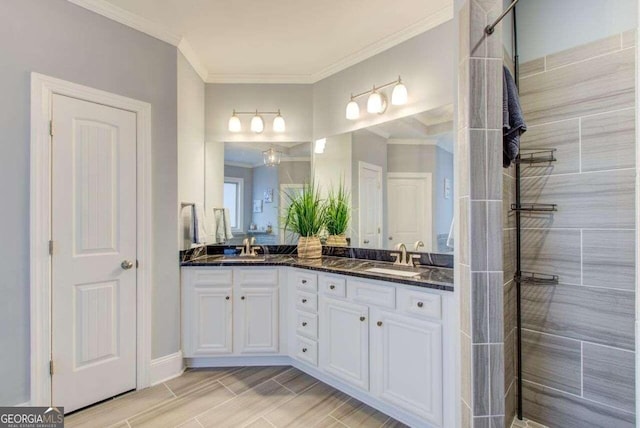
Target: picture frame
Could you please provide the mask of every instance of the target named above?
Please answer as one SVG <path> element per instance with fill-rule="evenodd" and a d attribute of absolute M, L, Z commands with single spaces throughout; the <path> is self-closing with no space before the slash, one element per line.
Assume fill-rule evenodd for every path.
<path fill-rule="evenodd" d="M 264 193 L 264 202 L 267 203 L 272 203 L 273 201 L 273 195 L 274 191 L 273 188 L 268 188 Z"/>
<path fill-rule="evenodd" d="M 260 199 L 258 199 L 253 201 L 253 213 L 262 213 L 263 211 L 263 201 Z"/>

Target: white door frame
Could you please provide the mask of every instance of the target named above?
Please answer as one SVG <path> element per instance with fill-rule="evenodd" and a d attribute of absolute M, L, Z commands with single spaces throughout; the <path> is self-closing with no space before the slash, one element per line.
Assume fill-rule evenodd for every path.
<path fill-rule="evenodd" d="M 151 167 L 151 104 L 36 73 L 31 73 L 31 128 L 30 151 L 30 288 L 31 376 L 30 405 L 48 406 L 51 401 L 51 378 L 49 372 L 51 349 L 51 260 L 49 252 L 49 242 L 51 235 L 51 144 L 50 127 L 52 99 L 54 94 L 66 96 L 134 112 L 136 116 L 137 134 L 137 258 L 139 265 L 136 272 L 137 290 L 136 306 L 137 328 L 136 387 L 140 389 L 150 385 L 151 346 L 151 294 L 152 218 Z"/>
<path fill-rule="evenodd" d="M 378 200 L 379 213 L 380 231 L 378 234 L 378 244 L 373 248 L 382 248 L 382 235 L 384 218 L 383 181 L 384 179 L 382 167 L 377 165 L 361 161 L 359 161 L 358 164 L 358 242 L 358 246 L 362 239 L 362 209 L 361 194 L 362 172 L 363 168 L 375 170 L 379 173 L 380 181 L 380 188 Z"/>
<path fill-rule="evenodd" d="M 387 187 L 389 186 L 388 181 L 390 179 L 396 178 L 417 179 L 424 179 L 426 183 L 425 190 L 425 213 L 426 233 L 428 233 L 430 240 L 428 250 L 431 253 L 434 247 L 433 220 L 433 190 L 432 173 L 392 172 L 387 172 Z M 387 230 L 390 229 L 388 225 Z"/>

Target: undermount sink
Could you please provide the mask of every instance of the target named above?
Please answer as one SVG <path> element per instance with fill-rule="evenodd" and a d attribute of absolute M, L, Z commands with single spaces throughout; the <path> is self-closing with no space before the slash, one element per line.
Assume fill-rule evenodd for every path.
<path fill-rule="evenodd" d="M 262 256 L 251 256 L 231 255 L 223 255 L 218 259 L 224 262 L 236 262 L 240 263 L 240 262 L 244 263 L 249 262 L 264 262 L 266 259 Z"/>
<path fill-rule="evenodd" d="M 413 272 L 401 270 L 384 268 L 371 268 L 366 270 L 366 272 L 384 274 L 389 275 L 393 275 L 405 277 L 415 277 L 421 274 L 418 272 Z"/>

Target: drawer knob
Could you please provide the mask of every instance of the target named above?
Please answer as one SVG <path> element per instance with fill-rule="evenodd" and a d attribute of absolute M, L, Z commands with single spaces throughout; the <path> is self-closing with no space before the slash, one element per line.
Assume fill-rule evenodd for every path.
<path fill-rule="evenodd" d="M 245 300 L 245 296 L 241 296 L 241 300 Z"/>
<path fill-rule="evenodd" d="M 329 289 L 330 288 L 332 290 L 336 289 L 335 288 L 335 285 L 330 285 Z"/>
<path fill-rule="evenodd" d="M 307 352 L 307 348 L 302 348 L 302 352 L 305 353 Z"/>
<path fill-rule="evenodd" d="M 417 303 L 417 305 L 420 309 L 421 308 L 424 306 L 424 303 L 420 301 L 420 302 Z"/>
<path fill-rule="evenodd" d="M 305 327 L 307 326 L 307 322 L 302 322 L 302 326 Z"/>
<path fill-rule="evenodd" d="M 307 300 L 308 299 L 304 298 L 301 300 L 303 304 L 307 302 Z"/>
<path fill-rule="evenodd" d="M 306 284 L 307 282 L 306 278 L 305 280 L 304 278 L 301 282 L 302 284 Z"/>
<path fill-rule="evenodd" d="M 364 316 L 361 316 L 360 319 L 360 321 L 364 322 L 366 319 Z"/>
<path fill-rule="evenodd" d="M 377 326 L 381 327 L 383 325 L 382 321 L 378 321 L 377 324 Z"/>
<path fill-rule="evenodd" d="M 228 296 L 225 297 L 226 300 L 230 300 L 230 297 Z"/>

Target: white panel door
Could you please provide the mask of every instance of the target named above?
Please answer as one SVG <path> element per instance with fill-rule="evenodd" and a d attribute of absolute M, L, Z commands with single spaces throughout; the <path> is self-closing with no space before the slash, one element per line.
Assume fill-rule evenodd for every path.
<path fill-rule="evenodd" d="M 279 313 L 278 308 L 279 304 L 278 287 L 241 287 L 239 292 L 240 296 L 236 300 L 235 304 L 237 305 L 236 317 L 236 352 L 243 353 L 274 353 L 279 351 Z"/>
<path fill-rule="evenodd" d="M 369 389 L 369 344 L 368 307 L 361 305 L 320 296 L 320 333 L 319 337 L 320 351 L 320 368 L 341 379 L 365 390 Z"/>
<path fill-rule="evenodd" d="M 358 246 L 364 248 L 382 248 L 382 168 L 376 165 L 368 164 L 364 162 L 359 162 L 358 212 L 359 224 L 359 241 Z"/>
<path fill-rule="evenodd" d="M 399 243 L 404 243 L 411 251 L 417 241 L 423 241 L 424 245 L 421 251 L 431 251 L 432 247 L 431 174 L 419 174 L 389 173 L 387 177 L 387 183 L 388 231 L 387 248 L 392 249 Z"/>
<path fill-rule="evenodd" d="M 52 358 L 55 369 L 52 379 L 52 401 L 68 412 L 132 389 L 136 386 L 136 115 L 131 112 L 54 94 L 52 108 L 54 135 L 52 141 L 52 239 L 54 243 L 52 261 Z"/>
<path fill-rule="evenodd" d="M 442 425 L 443 388 L 442 383 L 442 326 L 438 323 L 418 320 L 375 309 L 371 311 L 371 391 L 378 398 L 405 409 L 438 426 Z"/>
<path fill-rule="evenodd" d="M 189 326 L 189 330 L 185 332 L 189 336 L 189 340 L 185 347 L 185 357 L 209 356 L 221 354 L 232 354 L 232 286 L 195 286 L 190 293 L 191 302 L 185 302 L 185 307 L 191 310 Z"/>

